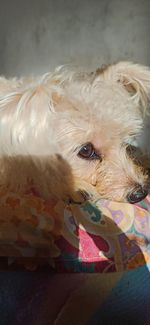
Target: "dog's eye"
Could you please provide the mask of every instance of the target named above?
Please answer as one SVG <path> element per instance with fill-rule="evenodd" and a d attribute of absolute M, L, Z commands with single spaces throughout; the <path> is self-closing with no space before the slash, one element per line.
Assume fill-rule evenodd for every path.
<path fill-rule="evenodd" d="M 78 156 L 84 159 L 101 159 L 101 157 L 95 150 L 92 144 L 90 143 L 85 144 L 83 145 L 78 153 Z"/>

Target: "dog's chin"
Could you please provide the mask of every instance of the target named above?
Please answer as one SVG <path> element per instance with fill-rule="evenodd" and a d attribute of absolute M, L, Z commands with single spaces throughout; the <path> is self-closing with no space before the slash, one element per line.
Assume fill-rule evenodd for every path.
<path fill-rule="evenodd" d="M 86 191 L 82 189 L 79 189 L 74 195 L 70 196 L 68 194 L 68 197 L 63 200 L 68 204 L 81 204 L 87 202 L 85 201 L 95 202 L 99 200 L 105 200 L 112 201 L 120 203 L 128 203 L 127 199 L 123 198 L 106 195 L 102 195 L 96 191 L 94 191 L 91 193 Z"/>
<path fill-rule="evenodd" d="M 100 190 L 100 189 L 90 183 L 87 182 L 80 179 L 76 179 L 75 184 L 74 192 L 70 195 L 68 193 L 68 196 L 64 198 L 64 201 L 66 201 L 66 203 L 73 204 L 81 204 L 87 201 L 91 201 L 92 202 L 102 199 L 111 201 L 122 202 L 127 202 L 125 198 L 118 195 L 112 195 L 115 193 L 108 193 L 110 192 L 102 193 Z"/>
<path fill-rule="evenodd" d="M 97 200 L 100 199 L 100 195 L 97 191 L 96 187 L 86 181 L 82 180 L 78 178 L 77 177 L 74 181 L 74 191 L 71 193 L 69 193 L 67 198 L 66 202 L 74 204 L 81 204 L 87 201 L 92 201 L 92 202 Z"/>

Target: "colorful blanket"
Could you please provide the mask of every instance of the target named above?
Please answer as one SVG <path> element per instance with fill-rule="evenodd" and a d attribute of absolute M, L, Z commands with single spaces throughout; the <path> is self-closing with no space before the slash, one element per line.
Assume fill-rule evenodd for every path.
<path fill-rule="evenodd" d="M 41 263 L 46 263 L 50 268 L 56 272 L 98 272 L 103 273 L 130 270 L 145 264 L 150 261 L 150 197 L 146 198 L 139 206 L 131 205 L 127 203 L 117 203 L 104 200 L 100 200 L 94 203 L 88 202 L 81 205 L 71 205 L 65 206 L 63 202 L 46 201 L 32 193 L 19 197 L 17 194 L 4 192 L 0 194 L 0 256 L 7 256 L 9 265 L 17 261 L 19 263 L 25 263 L 26 267 L 30 269 L 34 269 Z"/>

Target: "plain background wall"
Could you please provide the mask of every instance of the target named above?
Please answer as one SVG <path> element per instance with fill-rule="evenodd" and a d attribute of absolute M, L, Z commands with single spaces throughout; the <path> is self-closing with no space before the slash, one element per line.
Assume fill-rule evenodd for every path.
<path fill-rule="evenodd" d="M 131 60 L 145 64 L 150 65 L 150 0 L 47 0 L 0 0 L 0 74 L 6 74 L 7 76 L 27 74 L 33 73 L 38 74 L 53 69 L 55 66 L 66 63 L 74 63 L 87 66 L 91 69 L 99 66 L 104 63 L 109 63 L 120 60 Z"/>

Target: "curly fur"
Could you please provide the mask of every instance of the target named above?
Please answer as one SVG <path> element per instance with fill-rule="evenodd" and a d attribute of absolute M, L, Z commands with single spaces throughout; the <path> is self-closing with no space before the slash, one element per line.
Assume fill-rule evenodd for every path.
<path fill-rule="evenodd" d="M 149 114 L 150 92 L 150 70 L 146 67 L 128 62 L 121 62 L 99 69 L 94 74 L 66 67 L 59 67 L 52 73 L 48 73 L 40 77 L 33 78 L 11 79 L 0 78 L 0 155 L 1 159 L 0 186 L 8 185 L 15 191 L 20 183 L 27 185 L 27 178 L 44 194 L 47 183 L 47 196 L 56 193 L 62 198 L 64 192 L 66 196 L 71 196 L 80 188 L 89 193 L 93 191 L 101 197 L 121 201 L 127 201 L 127 194 L 139 185 L 148 186 L 147 172 L 128 155 L 126 147 L 142 131 L 144 114 Z M 82 159 L 77 155 L 81 146 L 88 142 L 92 143 L 103 159 L 90 161 Z M 58 156 L 61 157 L 62 169 L 58 161 Z M 58 178 L 56 169 L 51 166 L 58 166 Z M 63 190 L 59 190 L 63 183 Z"/>

